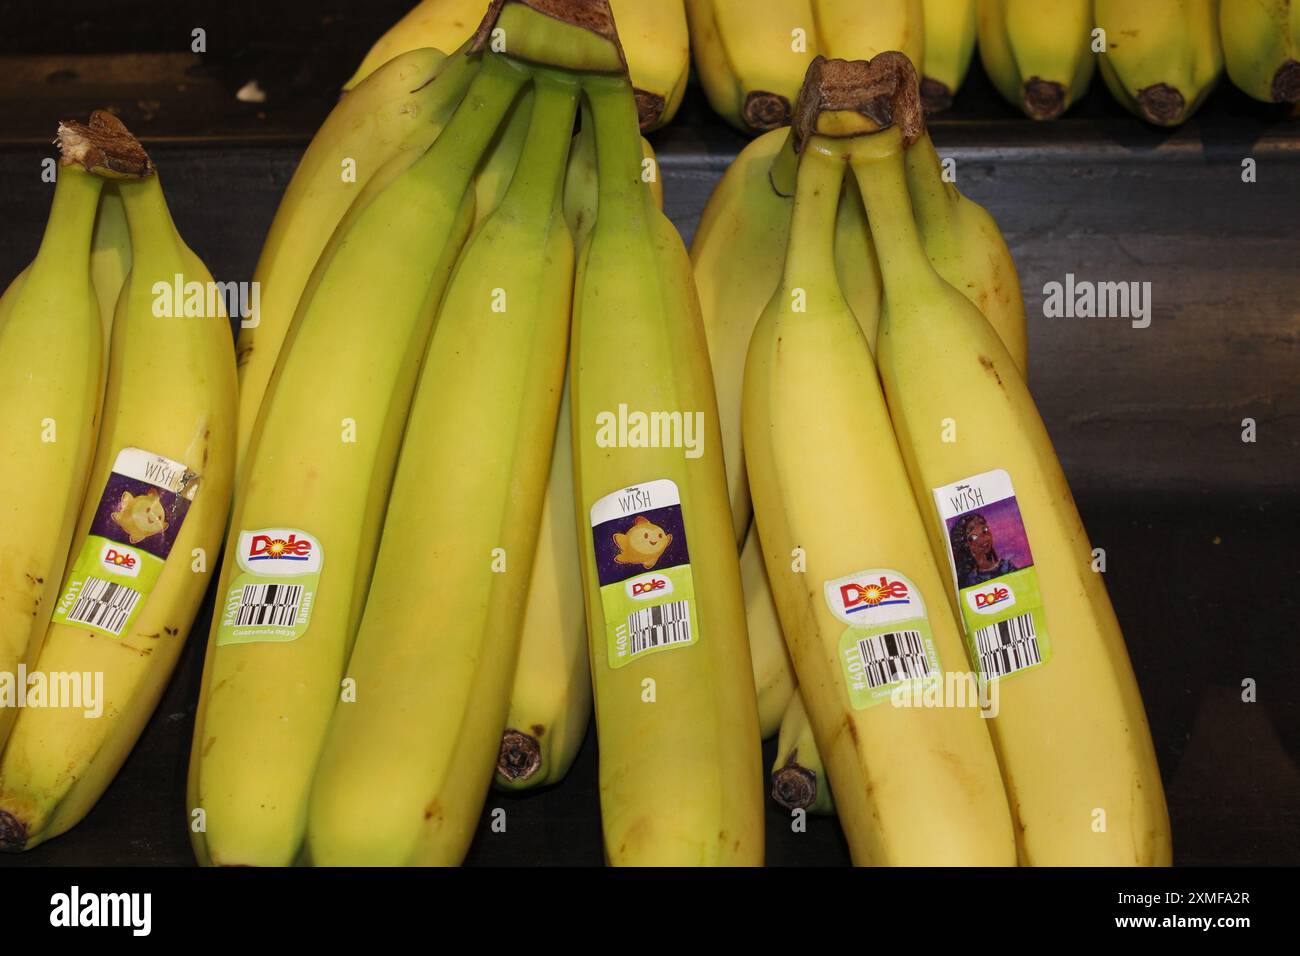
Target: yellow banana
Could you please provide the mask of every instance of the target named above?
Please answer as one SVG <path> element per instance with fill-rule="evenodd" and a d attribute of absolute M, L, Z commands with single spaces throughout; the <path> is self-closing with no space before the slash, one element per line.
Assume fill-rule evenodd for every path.
<path fill-rule="evenodd" d="M 813 0 L 819 40 L 819 51 L 827 57 L 849 59 L 867 59 L 890 50 L 903 53 L 919 68 L 924 61 L 927 31 L 924 21 L 924 2 L 918 0 Z"/>
<path fill-rule="evenodd" d="M 599 176 L 599 215 L 579 263 L 571 363 L 576 492 L 600 753 L 601 807 L 606 856 L 611 863 L 637 865 L 759 864 L 763 855 L 761 752 L 736 545 L 730 526 L 716 409 L 689 261 L 676 231 L 642 188 L 634 95 L 625 78 L 589 75 L 583 82 L 593 117 Z M 621 412 L 689 419 L 705 442 L 695 450 L 617 436 L 613 421 Z M 628 342 L 636 344 L 630 366 Z"/>
<path fill-rule="evenodd" d="M 583 584 L 579 562 L 580 543 L 573 520 L 574 496 L 568 389 L 566 384 L 558 415 L 547 489 L 523 614 L 516 671 L 498 757 L 495 784 L 502 789 L 523 789 L 558 783 L 566 774 L 586 736 L 592 705 L 591 685 L 583 606 Z"/>
<path fill-rule="evenodd" d="M 851 162 L 865 201 L 885 284 L 885 304 L 877 346 L 877 358 L 893 423 L 935 553 L 947 556 L 955 587 L 948 595 L 966 632 L 968 652 L 997 711 L 991 727 L 1013 813 L 1021 862 L 1033 865 L 1168 864 L 1170 857 L 1168 818 L 1146 718 L 1120 630 L 1099 574 L 1093 570 L 1091 546 L 1039 413 L 1006 348 L 976 308 L 935 271 L 923 248 L 908 195 L 904 140 L 897 125 L 855 143 Z"/>
<path fill-rule="evenodd" d="M 1252 97 L 1263 102 L 1300 103 L 1300 4 L 1294 0 L 1220 0 L 1219 18 L 1223 51 L 1228 74 L 1235 85 Z"/>
<path fill-rule="evenodd" d="M 1120 103 L 1147 122 L 1161 126 L 1178 126 L 1194 113 L 1215 86 L 1223 69 L 1223 54 L 1219 36 L 1219 0 L 1145 0 L 1137 5 L 1128 0 L 1094 0 L 1095 26 L 1105 32 L 1106 48 L 1099 56 L 1099 70 L 1108 88 Z"/>
<path fill-rule="evenodd" d="M 921 92 L 923 104 L 927 112 L 939 112 L 951 107 L 953 98 L 965 79 L 974 54 L 977 32 L 977 0 L 923 0 L 924 48 L 924 63 L 916 63 L 922 70 Z"/>
<path fill-rule="evenodd" d="M 0 826 L 7 849 L 29 848 L 68 830 L 83 818 L 111 782 L 151 716 L 173 670 L 208 585 L 225 525 L 233 481 L 237 379 L 230 328 L 210 274 L 176 232 L 159 181 L 135 143 L 135 171 L 117 184 L 128 220 L 133 262 L 115 317 L 102 429 L 75 539 L 77 546 L 36 667 L 42 674 L 93 677 L 95 704 L 24 709 L 0 761 Z M 74 135 L 92 144 L 107 127 L 117 141 L 106 148 L 120 150 L 125 131 L 117 121 L 97 113 L 90 127 L 74 127 Z"/>
<path fill-rule="evenodd" d="M 561 192 L 579 86 L 564 74 L 538 70 L 525 148 L 502 204 L 473 237 L 459 262 L 441 310 L 412 407 L 366 606 L 347 673 L 356 686 L 356 700 L 337 706 L 313 785 L 308 830 L 308 850 L 316 865 L 458 864 L 472 840 L 496 762 L 509 701 L 564 372 L 572 290 L 573 248 L 562 212 Z M 434 473 L 455 478 L 429 485 Z"/>
<path fill-rule="evenodd" d="M 1011 820 L 991 741 L 979 711 L 947 699 L 947 687 L 966 686 L 961 636 L 941 597 L 944 587 L 896 445 L 867 342 L 839 288 L 834 266 L 834 214 L 854 140 L 812 135 L 822 121 L 800 134 L 801 154 L 790 241 L 781 283 L 754 331 L 745 372 L 743 413 L 745 454 L 768 575 L 819 751 L 835 787 L 835 807 L 856 865 L 1007 865 L 1016 860 Z M 823 76 L 839 87 L 871 83 L 864 64 L 815 61 L 805 96 L 820 88 Z M 846 108 L 830 95 L 798 105 L 801 118 L 836 113 Z M 937 706 L 908 705 L 923 691 L 938 696 Z M 900 54 L 884 54 L 874 64 L 898 62 L 911 67 Z"/>
<path fill-rule="evenodd" d="M 1091 0 L 979 0 L 978 21 L 978 48 L 984 68 L 1003 98 L 1035 120 L 1052 120 L 1062 115 L 1086 93 L 1097 61 L 1093 49 Z"/>
<path fill-rule="evenodd" d="M 777 755 L 771 771 L 771 796 L 776 804 L 791 810 L 802 809 L 812 813 L 829 815 L 835 812 L 831 789 L 806 710 L 800 694 L 794 693 L 780 721 Z"/>
<path fill-rule="evenodd" d="M 318 131 L 285 191 L 259 257 L 253 280 L 258 296 L 257 315 L 242 320 L 236 345 L 240 379 L 240 399 L 237 471 L 241 474 L 257 418 L 299 303 L 306 299 L 312 272 L 345 213 L 381 169 L 405 153 L 407 163 L 414 161 L 437 137 L 478 69 L 478 58 L 459 54 L 446 58 L 436 50 L 415 50 L 388 64 L 365 83 L 342 98 Z"/>
<path fill-rule="evenodd" d="M 693 15 L 696 22 L 712 19 L 712 32 L 704 25 L 696 29 L 699 44 L 718 43 L 725 68 L 726 88 L 710 92 L 707 85 L 711 74 L 702 69 L 700 74 L 716 110 L 741 130 L 766 131 L 787 125 L 809 60 L 819 49 L 813 0 L 691 0 L 690 6 L 698 8 Z"/>
<path fill-rule="evenodd" d="M 473 173 L 525 81 L 525 72 L 497 58 L 483 63 L 462 103 L 430 149 L 383 188 L 362 196 L 338 229 L 315 272 L 252 436 L 245 472 L 235 502 L 196 720 L 189 791 L 190 811 L 203 810 L 204 829 L 192 835 L 200 862 L 274 866 L 294 861 L 306 823 L 308 789 L 361 614 L 397 452 L 421 356 L 444 286 L 473 219 Z"/>
<path fill-rule="evenodd" d="M 963 195 L 954 184 L 944 181 L 941 163 L 928 132 L 923 132 L 906 154 L 908 187 L 917 224 L 928 259 L 941 276 L 975 305 L 994 328 L 1022 376 L 1028 369 L 1026 313 L 1017 270 L 998 225 L 984 208 Z M 880 270 L 873 255 L 870 266 L 878 276 Z"/>
<path fill-rule="evenodd" d="M 648 132 L 665 126 L 673 119 L 683 99 L 689 75 L 689 40 L 683 0 L 609 0 L 636 93 L 642 129 Z M 446 50 L 456 49 L 478 29 L 488 9 L 488 0 L 422 0 L 376 42 L 344 89 L 351 89 L 383 64 L 404 52 L 426 46 Z M 509 37 L 504 35 L 502 52 L 509 52 Z"/>
<path fill-rule="evenodd" d="M 739 558 L 746 608 L 746 621 L 755 686 L 761 737 L 766 740 L 780 729 L 782 719 L 789 709 L 791 698 L 797 696 L 793 668 L 790 662 L 767 577 L 756 527 L 752 522 Z"/>
<path fill-rule="evenodd" d="M 583 585 L 578 556 L 580 544 L 572 518 L 574 503 L 570 406 L 566 374 L 537 546 L 526 603 L 515 677 L 494 783 L 500 789 L 525 789 L 553 784 L 564 778 L 585 737 L 592 706 L 590 673 L 583 608 Z M 584 122 L 571 147 L 564 191 L 565 216 L 576 248 L 581 247 L 595 221 L 598 206 L 595 144 L 589 108 L 584 107 Z M 657 173 L 649 185 L 658 209 L 662 210 L 662 182 Z M 653 148 L 642 138 L 643 157 L 655 161 Z"/>
<path fill-rule="evenodd" d="M 104 179 L 95 173 L 106 157 L 88 152 L 74 129 L 62 128 L 60 141 L 62 155 L 51 211 L 36 258 L 3 295 L 0 324 L 0 422 L 0 748 L 15 720 L 26 681 L 24 670 L 34 664 L 55 605 L 94 451 L 103 388 L 101 323 L 90 271 L 91 238 Z M 0 818 L 0 845 L 7 841 Z"/>

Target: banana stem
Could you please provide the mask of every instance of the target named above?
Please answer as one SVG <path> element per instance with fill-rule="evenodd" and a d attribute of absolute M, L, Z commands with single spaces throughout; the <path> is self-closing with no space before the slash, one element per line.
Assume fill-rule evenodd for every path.
<path fill-rule="evenodd" d="M 783 295 L 789 295 L 795 287 L 816 289 L 819 297 L 833 297 L 832 301 L 818 301 L 818 312 L 841 307 L 843 302 L 835 266 L 835 245 L 837 210 L 846 169 L 844 158 L 836 153 L 824 151 L 815 139 L 804 150 L 799 162 L 796 190 L 783 281 Z"/>
<path fill-rule="evenodd" d="M 59 171 L 48 222 L 32 267 L 32 276 L 42 275 L 46 270 L 67 274 L 69 263 L 81 262 L 89 259 L 98 204 L 104 180 L 76 166 L 62 166 Z"/>
<path fill-rule="evenodd" d="M 152 247 L 158 248 L 157 244 L 164 241 L 179 245 L 179 237 L 166 202 L 159 178 L 156 173 L 143 179 L 121 181 L 118 187 L 125 211 L 133 247 L 139 249 Z"/>
<path fill-rule="evenodd" d="M 925 252 L 915 218 L 907 183 L 903 139 L 896 127 L 858 139 L 853 148 L 851 164 L 863 198 L 879 262 L 887 299 L 902 301 L 917 288 L 917 283 L 932 284 L 940 281 Z"/>
<path fill-rule="evenodd" d="M 587 75 L 583 82 L 594 126 L 597 158 L 598 184 L 597 229 L 602 215 L 608 213 L 618 222 L 630 218 L 645 219 L 648 191 L 643 188 L 641 175 L 643 157 L 636 104 L 629 78 Z"/>
<path fill-rule="evenodd" d="M 527 218 L 539 218 L 552 212 L 562 200 L 562 186 L 572 139 L 571 132 L 577 107 L 579 88 L 576 80 L 552 71 L 538 70 L 535 77 L 535 96 L 526 139 L 514 174 L 502 203 L 503 209 Z"/>
<path fill-rule="evenodd" d="M 468 181 L 521 89 L 532 76 L 532 70 L 524 64 L 491 52 L 484 54 L 483 65 L 442 133 L 420 159 L 415 162 L 409 171 L 411 175 L 439 179 L 453 175 L 463 176 Z"/>
<path fill-rule="evenodd" d="M 927 130 L 907 150 L 905 162 L 908 186 L 916 221 L 920 230 L 927 235 L 946 235 L 953 213 L 955 187 L 943 181 L 941 160 Z"/>

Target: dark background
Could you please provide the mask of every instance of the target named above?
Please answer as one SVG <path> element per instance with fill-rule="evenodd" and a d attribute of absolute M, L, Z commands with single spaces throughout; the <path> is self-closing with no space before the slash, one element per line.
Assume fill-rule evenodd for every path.
<path fill-rule="evenodd" d="M 953 111 L 931 123 L 940 154 L 957 158 L 958 187 L 995 214 L 1016 257 L 1029 310 L 1030 380 L 1095 546 L 1107 550 L 1107 580 L 1144 695 L 1167 792 L 1177 864 L 1300 864 L 1300 649 L 1300 481 L 1300 124 L 1281 109 L 1255 103 L 1224 82 L 1193 120 L 1172 133 L 1150 129 L 1113 103 L 1098 77 L 1085 101 L 1054 124 L 1033 124 L 1000 101 L 981 73 L 978 59 Z M 111 106 L 152 151 L 180 230 L 220 281 L 249 279 L 279 198 L 304 147 L 370 44 L 409 7 L 402 0 L 159 3 L 130 0 L 41 4 L 0 2 L 0 282 L 8 282 L 34 255 L 52 191 L 39 177 L 57 122 Z M 184 805 L 185 769 L 212 596 L 208 597 L 174 680 L 136 750 L 97 808 L 70 834 L 2 864 L 186 864 L 191 862 Z M 468 861 L 481 864 L 601 864 L 595 740 L 592 733 L 568 780 L 546 793 L 489 796 L 488 806 L 507 808 L 507 833 L 483 832 Z M 667 211 L 689 241 L 711 188 L 745 140 L 712 115 L 694 88 L 673 126 L 650 137 L 663 163 Z M 1147 330 L 1116 319 L 1045 319 L 1043 285 L 1071 273 L 1084 280 L 1153 282 L 1154 318 Z M 791 834 L 787 816 L 769 804 L 768 862 L 792 865 L 848 862 L 835 821 L 813 818 L 806 834 Z M 265 104 L 240 103 L 233 94 L 253 78 L 268 95 Z M 207 29 L 207 55 L 189 52 L 194 27 Z M 1257 162 L 1258 183 L 1240 181 L 1245 158 Z M 1240 440 L 1245 417 L 1257 421 L 1257 442 Z M 1247 678 L 1257 683 L 1257 703 L 1240 700 Z"/>

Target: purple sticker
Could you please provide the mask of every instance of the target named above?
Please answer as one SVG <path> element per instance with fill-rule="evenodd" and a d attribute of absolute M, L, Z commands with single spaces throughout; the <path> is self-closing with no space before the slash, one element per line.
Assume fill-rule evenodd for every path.
<path fill-rule="evenodd" d="M 652 570 L 662 571 L 677 566 L 687 565 L 690 561 L 681 506 L 676 504 L 629 515 L 601 523 L 592 529 L 599 584 L 603 586 L 620 582 Z"/>
<path fill-rule="evenodd" d="M 959 588 L 971 587 L 1012 572 L 1032 567 L 1034 562 L 1016 498 L 1012 496 L 962 513 L 946 520 L 950 547 Z"/>
<path fill-rule="evenodd" d="M 192 501 L 148 482 L 111 472 L 88 533 L 142 550 L 164 560 L 169 556 Z"/>

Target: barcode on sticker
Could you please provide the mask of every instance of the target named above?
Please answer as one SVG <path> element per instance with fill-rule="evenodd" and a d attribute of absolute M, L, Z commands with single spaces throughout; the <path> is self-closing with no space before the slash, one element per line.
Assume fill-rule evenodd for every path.
<path fill-rule="evenodd" d="M 1041 652 L 1031 612 L 976 630 L 974 635 L 981 673 L 985 680 L 1005 676 L 1041 663 Z"/>
<path fill-rule="evenodd" d="M 263 584 L 248 584 L 243 586 L 239 607 L 234 622 L 234 627 L 256 627 L 260 626 L 293 627 L 299 614 L 304 587 L 299 585 Z"/>
<path fill-rule="evenodd" d="M 82 587 L 76 602 L 66 618 L 68 623 L 85 624 L 104 630 L 115 636 L 120 634 L 141 596 L 140 592 L 124 585 L 89 576 Z"/>
<path fill-rule="evenodd" d="M 659 647 L 691 641 L 691 628 L 688 601 L 683 600 L 634 611 L 628 618 L 628 629 L 630 633 L 630 647 L 632 655 Z"/>
<path fill-rule="evenodd" d="M 868 688 L 873 689 L 897 682 L 925 678 L 932 669 L 926 653 L 921 633 L 915 629 L 881 634 L 857 640 L 857 646 L 865 669 L 864 674 Z"/>

